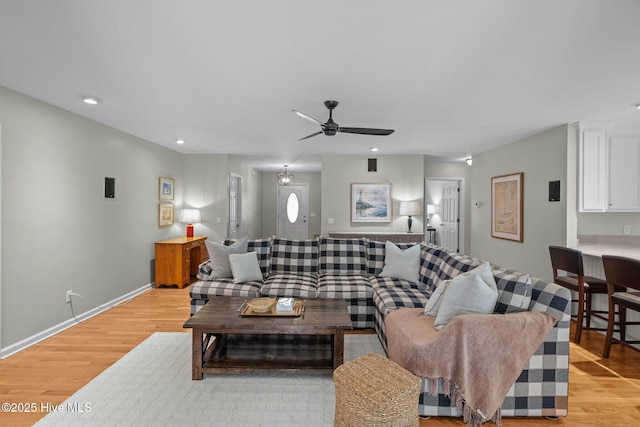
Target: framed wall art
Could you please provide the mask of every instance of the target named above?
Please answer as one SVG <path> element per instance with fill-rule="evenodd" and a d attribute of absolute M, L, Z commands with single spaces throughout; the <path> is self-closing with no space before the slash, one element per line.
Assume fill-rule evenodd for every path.
<path fill-rule="evenodd" d="M 514 174 L 492 177 L 491 182 L 492 191 L 491 234 L 492 237 L 520 242 L 523 242 L 523 173 L 514 173 Z"/>
<path fill-rule="evenodd" d="M 391 184 L 369 184 L 351 183 L 351 222 L 391 222 L 392 216 L 391 193 Z"/>
<path fill-rule="evenodd" d="M 171 203 L 160 203 L 158 211 L 158 224 L 160 227 L 174 225 L 174 205 Z"/>
<path fill-rule="evenodd" d="M 172 178 L 159 177 L 159 200 L 161 201 L 174 200 L 174 194 L 175 180 Z"/>

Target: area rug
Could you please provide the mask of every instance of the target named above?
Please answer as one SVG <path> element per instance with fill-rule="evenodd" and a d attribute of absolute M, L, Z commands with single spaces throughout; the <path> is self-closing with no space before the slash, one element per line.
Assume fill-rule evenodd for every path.
<path fill-rule="evenodd" d="M 155 333 L 127 354 L 38 422 L 37 426 L 200 426 L 333 426 L 335 399 L 332 376 L 294 375 L 261 375 L 249 374 L 227 375 L 205 375 L 202 381 L 191 381 L 191 333 Z M 368 353 L 384 353 L 377 336 L 373 334 L 347 334 L 345 338 L 345 361 L 351 360 Z"/>

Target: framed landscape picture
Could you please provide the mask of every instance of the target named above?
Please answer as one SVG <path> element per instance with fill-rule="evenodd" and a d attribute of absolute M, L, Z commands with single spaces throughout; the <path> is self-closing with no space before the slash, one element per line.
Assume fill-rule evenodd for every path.
<path fill-rule="evenodd" d="M 158 213 L 158 225 L 162 227 L 163 226 L 168 226 L 173 225 L 174 221 L 174 205 L 171 203 L 160 203 Z"/>
<path fill-rule="evenodd" d="M 351 183 L 351 222 L 391 222 L 392 213 L 391 196 L 391 184 L 369 184 Z"/>
<path fill-rule="evenodd" d="M 491 237 L 522 242 L 523 242 L 523 173 L 516 173 L 491 178 L 492 193 L 491 232 Z"/>
<path fill-rule="evenodd" d="M 159 200 L 163 201 L 168 200 L 174 200 L 174 194 L 175 180 L 171 178 L 159 177 Z"/>

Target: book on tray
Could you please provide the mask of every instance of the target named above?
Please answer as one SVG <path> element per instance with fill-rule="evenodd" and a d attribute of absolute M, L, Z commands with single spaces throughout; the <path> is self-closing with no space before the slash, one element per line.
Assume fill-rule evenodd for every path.
<path fill-rule="evenodd" d="M 278 298 L 276 306 L 276 311 L 279 312 L 293 312 L 294 310 L 295 302 L 295 298 L 285 297 L 281 297 L 283 298 Z"/>

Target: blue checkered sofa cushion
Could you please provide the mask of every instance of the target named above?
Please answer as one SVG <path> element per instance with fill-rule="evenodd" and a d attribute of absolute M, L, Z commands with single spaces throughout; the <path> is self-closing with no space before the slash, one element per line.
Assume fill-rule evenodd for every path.
<path fill-rule="evenodd" d="M 448 280 L 462 272 L 466 272 L 480 265 L 482 262 L 481 260 L 457 253 L 445 253 L 442 257 L 441 263 L 440 261 L 437 276 L 438 278 L 435 282 L 435 286 L 441 280 Z"/>
<path fill-rule="evenodd" d="M 529 275 L 520 273 L 514 270 L 498 266 L 492 265 L 492 272 L 498 288 L 498 300 L 494 312 L 503 314 L 528 310 L 530 305 L 533 285 Z"/>
<path fill-rule="evenodd" d="M 260 296 L 260 292 L 263 282 L 258 282 L 234 283 L 232 278 L 224 278 L 210 281 L 198 281 L 192 284 L 189 289 L 190 299 L 191 297 L 190 314 L 193 315 L 212 298 L 216 296 L 241 296 L 251 298 Z"/>
<path fill-rule="evenodd" d="M 321 238 L 319 246 L 319 274 L 346 275 L 367 275 L 367 248 L 365 243 L 365 239 L 349 239 Z"/>
<path fill-rule="evenodd" d="M 260 291 L 261 295 L 273 297 L 317 298 L 318 293 L 317 284 L 318 279 L 316 275 L 305 273 L 274 273 L 269 275 L 265 281 Z"/>
<path fill-rule="evenodd" d="M 419 276 L 421 282 L 425 289 L 435 290 L 437 282 L 439 281 L 438 275 L 440 271 L 440 266 L 446 254 L 445 250 L 443 248 L 430 244 L 421 244 L 421 260 Z"/>
<path fill-rule="evenodd" d="M 274 238 L 272 242 L 271 249 L 270 265 L 269 267 L 270 275 L 278 273 L 302 273 L 306 274 L 317 275 L 318 271 L 318 240 L 294 240 L 278 238 Z"/>

